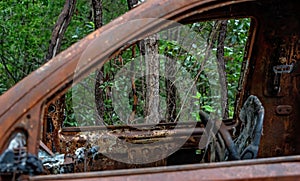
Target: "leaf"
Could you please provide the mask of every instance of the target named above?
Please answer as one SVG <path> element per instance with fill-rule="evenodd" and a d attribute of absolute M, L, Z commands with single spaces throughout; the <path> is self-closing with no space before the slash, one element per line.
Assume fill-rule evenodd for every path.
<path fill-rule="evenodd" d="M 214 110 L 211 106 L 207 105 L 205 105 L 201 107 L 204 108 L 205 111 L 210 112 L 214 112 Z"/>

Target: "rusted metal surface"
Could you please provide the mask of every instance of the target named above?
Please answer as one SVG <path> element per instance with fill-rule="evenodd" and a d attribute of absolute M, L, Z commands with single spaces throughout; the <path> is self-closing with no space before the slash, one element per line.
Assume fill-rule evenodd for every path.
<path fill-rule="evenodd" d="M 182 147 L 186 149 L 198 148 L 199 141 L 204 131 L 202 127 L 193 128 L 190 124 L 186 123 L 179 125 L 180 129 L 174 130 L 175 123 L 164 123 L 159 125 L 154 126 L 151 130 L 145 129 L 145 127 L 150 125 L 137 125 L 137 127 L 131 126 L 111 126 L 105 127 L 101 126 L 93 127 L 79 127 L 73 128 L 71 127 L 62 129 L 64 130 L 59 134 L 60 143 L 59 147 L 62 148 L 58 150 L 60 154 L 70 155 L 72 158 L 69 163 L 64 165 L 63 167 L 69 167 L 68 172 L 80 172 L 106 170 L 137 168 L 148 167 L 165 166 L 168 164 L 167 159 L 160 159 L 161 155 L 169 149 L 177 146 L 176 140 L 181 139 L 186 139 L 185 135 L 189 133 L 188 129 L 194 129 L 193 133 Z M 90 154 L 82 156 L 84 159 L 79 162 L 75 155 L 76 155 L 77 150 L 81 149 L 85 152 L 89 152 L 88 150 L 96 146 L 98 146 L 96 155 Z M 119 162 L 108 157 L 107 154 L 116 156 L 129 158 L 131 164 Z M 128 147 L 121 141 L 124 140 L 129 143 L 138 144 L 135 146 Z M 156 146 L 151 145 L 147 146 L 147 144 L 152 143 L 156 141 L 162 143 Z M 158 160 L 158 161 L 149 164 L 147 158 Z M 46 172 L 49 174 L 54 173 L 52 168 Z M 132 164 L 137 162 L 142 162 L 147 164 Z M 191 159 L 196 156 L 194 151 L 194 156 L 190 155 Z M 142 148 L 138 145 L 145 144 Z"/>
<path fill-rule="evenodd" d="M 299 78 L 282 67 L 299 63 L 299 31 L 300 27 L 298 22 L 299 16 L 299 2 L 286 1 L 273 1 L 260 6 L 265 10 L 257 17 L 260 26 L 257 31 L 257 40 L 254 44 L 254 48 L 251 62 L 253 65 L 253 76 L 247 80 L 251 94 L 257 95 L 261 100 L 265 108 L 265 121 L 263 132 L 262 143 L 259 152 L 260 157 L 264 157 L 299 154 L 299 148 L 300 138 L 297 133 L 300 131 L 299 118 L 299 103 Z M 277 114 L 281 105 L 289 105 L 290 114 Z"/>
<path fill-rule="evenodd" d="M 300 167 L 299 161 L 298 163 L 289 163 L 283 164 L 279 163 L 270 165 L 264 164 L 265 165 L 249 166 L 242 166 L 230 167 L 232 166 L 216 168 L 201 169 L 197 170 L 190 168 L 186 170 L 182 171 L 181 170 L 171 171 L 164 170 L 158 173 L 153 173 L 149 170 L 144 170 L 149 172 L 135 174 L 134 172 L 129 173 L 129 175 L 113 176 L 103 176 L 95 174 L 89 178 L 89 174 L 84 174 L 83 177 L 76 177 L 77 175 L 70 176 L 70 179 L 67 176 L 60 178 L 65 180 L 78 180 L 82 179 L 87 180 L 99 180 L 100 177 L 102 181 L 103 180 L 143 180 L 147 181 L 156 180 L 169 180 L 167 181 L 182 180 L 192 181 L 201 180 L 264 180 L 298 180 L 300 175 L 298 171 Z M 46 180 L 48 179 L 42 176 L 40 180 Z M 50 177 L 49 180 L 61 180 L 59 179 L 55 179 Z M 32 180 L 39 180 L 38 178 Z"/>
<path fill-rule="evenodd" d="M 102 65 L 121 48 L 129 42 L 146 37 L 146 33 L 152 33 L 168 26 L 164 19 L 175 20 L 181 22 L 190 22 L 215 18 L 244 17 L 253 17 L 253 24 L 245 55 L 246 62 L 243 66 L 242 81 L 238 97 L 237 110 L 241 109 L 242 104 L 249 95 L 256 95 L 261 101 L 265 108 L 265 119 L 263 127 L 263 134 L 258 156 L 265 157 L 283 156 L 300 154 L 300 137 L 298 133 L 300 129 L 300 111 L 300 94 L 299 64 L 300 58 L 300 2 L 289 0 L 276 0 L 254 1 L 240 0 L 232 1 L 192 0 L 188 1 L 174 0 L 154 0 L 143 4 L 88 36 L 54 58 L 39 69 L 31 74 L 0 97 L 0 154 L 4 151 L 8 144 L 7 140 L 17 131 L 23 131 L 27 136 L 27 152 L 37 155 L 40 145 L 42 121 L 45 117 L 44 105 L 48 104 L 65 91 L 71 84 Z M 298 155 L 294 157 L 272 158 L 249 161 L 203 164 L 118 171 L 52 176 L 45 176 L 29 177 L 30 180 L 95 180 L 99 177 L 104 180 L 139 180 L 207 180 L 211 179 L 224 180 L 235 180 L 244 179 L 259 180 L 263 179 L 268 180 L 275 178 L 286 180 L 291 180 L 299 178 L 300 160 Z M 76 165 L 72 169 L 76 172 L 92 171 L 104 169 L 115 169 L 166 165 L 165 159 L 155 163 L 140 166 L 134 165 L 129 166 L 106 158 L 99 154 L 99 161 L 90 159 Z M 80 132 L 74 128 L 66 129 L 61 132 L 56 128 L 56 149 L 63 153 L 72 153 L 81 146 L 86 146 L 86 139 L 83 135 L 75 136 Z M 195 147 L 204 130 L 198 127 L 187 141 L 185 147 Z M 131 134 L 117 133 L 120 138 L 127 139 L 131 141 L 141 141 L 138 134 L 132 130 Z M 42 146 L 45 150 L 52 147 L 51 134 L 45 134 Z M 137 26 L 130 26 L 129 21 L 136 19 L 146 19 Z M 90 48 L 85 62 L 77 62 L 84 56 L 88 47 Z M 160 129 L 154 137 L 158 138 L 163 137 L 164 133 Z M 67 159 L 66 165 L 74 163 L 73 156 Z M 102 144 L 101 134 L 95 134 L 97 139 Z M 99 39 L 100 44 L 93 44 L 94 39 Z M 153 137 L 143 133 L 141 138 Z M 86 167 L 86 164 L 94 164 L 96 167 Z M 128 154 L 130 158 L 135 159 L 134 155 Z"/>
<path fill-rule="evenodd" d="M 246 179 L 253 180 L 271 180 L 275 179 L 284 180 L 297 180 L 300 176 L 299 170 L 300 166 L 300 156 L 291 156 L 289 157 L 283 157 L 264 159 L 241 161 L 236 161 L 195 165 L 172 166 L 168 167 L 147 168 L 141 169 L 132 169 L 113 171 L 108 171 L 77 174 L 70 174 L 60 175 L 59 179 L 55 175 L 49 176 L 42 176 L 32 177 L 28 180 L 60 180 L 58 179 L 69 180 L 78 180 L 82 179 L 89 180 L 144 180 L 195 180 L 242 180 Z"/>
<path fill-rule="evenodd" d="M 48 148 L 50 147 L 47 147 L 41 140 L 40 142 L 40 146 L 41 148 L 39 149 L 42 149 L 47 152 L 50 156 L 54 156 L 54 153 Z"/>

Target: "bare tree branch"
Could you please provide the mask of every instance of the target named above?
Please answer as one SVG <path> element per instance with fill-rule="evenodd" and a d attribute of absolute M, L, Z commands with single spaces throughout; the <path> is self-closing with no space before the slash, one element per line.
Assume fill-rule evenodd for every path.
<path fill-rule="evenodd" d="M 70 22 L 75 9 L 76 1 L 77 0 L 66 0 L 64 7 L 61 13 L 60 14 L 53 31 L 52 33 L 50 46 L 49 47 L 48 52 L 46 56 L 46 61 L 47 61 L 53 58 L 53 57 L 57 55 L 57 54 L 60 50 L 62 40 L 65 32 Z"/>

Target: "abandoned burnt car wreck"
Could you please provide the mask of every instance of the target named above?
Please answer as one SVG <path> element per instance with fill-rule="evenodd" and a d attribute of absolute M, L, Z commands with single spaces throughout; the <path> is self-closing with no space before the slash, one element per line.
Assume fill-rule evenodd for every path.
<path fill-rule="evenodd" d="M 0 170 L 1 180 L 23 179 L 28 180 L 94 180 L 98 178 L 105 180 L 127 179 L 132 180 L 196 180 L 204 179 L 231 180 L 245 179 L 262 180 L 275 179 L 293 180 L 300 177 L 300 124 L 299 120 L 300 58 L 300 2 L 289 0 L 237 0 L 233 1 L 221 0 L 214 1 L 208 0 L 155 0 L 142 3 L 127 13 L 92 33 L 55 57 L 37 70 L 29 75 L 0 97 Z M 230 61 L 235 61 L 228 55 L 224 56 L 224 47 L 232 49 L 231 54 L 241 53 L 240 67 L 233 69 L 239 72 L 239 82 L 229 82 L 223 74 L 222 67 L 230 67 Z M 95 85 L 97 72 L 108 64 L 114 64 L 119 71 L 110 81 L 108 86 Z M 112 100 L 111 107 L 103 109 L 95 104 L 95 88 L 101 86 L 103 96 Z M 231 21 L 237 23 L 243 21 L 250 26 L 234 29 L 222 29 L 223 23 Z M 225 33 L 235 33 L 237 38 L 236 44 L 218 43 Z M 75 126 L 69 127 L 65 122 L 68 109 L 72 111 L 77 121 Z M 71 95 L 73 106 L 60 107 L 60 102 Z M 225 105 L 223 99 L 231 99 L 232 105 Z M 125 53 L 133 57 L 125 64 Z M 186 59 L 192 60 L 193 64 L 186 63 Z M 160 43 L 168 46 L 158 48 Z M 158 50 L 153 54 L 155 45 Z M 207 31 L 208 25 L 213 31 Z M 232 95 L 227 92 L 232 89 Z"/>

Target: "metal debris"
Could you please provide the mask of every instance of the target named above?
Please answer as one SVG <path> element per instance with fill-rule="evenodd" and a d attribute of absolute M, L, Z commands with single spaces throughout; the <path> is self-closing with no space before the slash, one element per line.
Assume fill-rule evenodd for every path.
<path fill-rule="evenodd" d="M 24 148 L 16 148 L 13 150 L 8 149 L 3 152 L 0 157 L 0 175 L 20 174 L 37 175 L 43 173 L 43 168 L 42 163 L 36 156 L 29 153 L 27 153 L 27 151 L 26 147 L 22 147 Z"/>
<path fill-rule="evenodd" d="M 8 147 L 0 156 L 0 175 L 9 175 L 22 174 L 35 175 L 40 174 L 43 172 L 43 168 L 42 163 L 36 156 L 29 153 L 27 153 L 26 141 L 26 137 L 25 134 L 21 133 L 17 133 L 14 137 L 10 142 Z"/>

